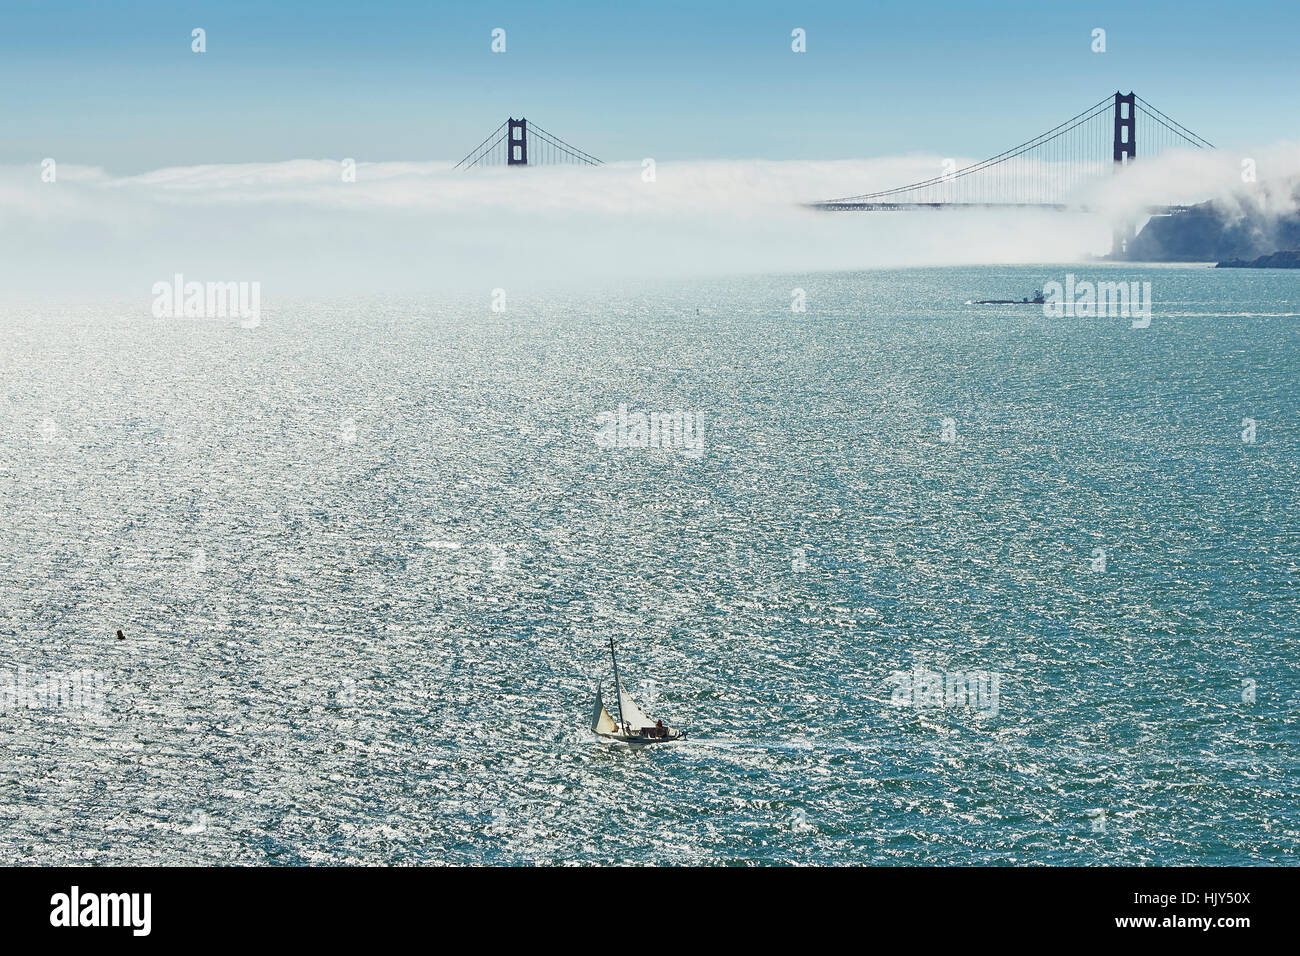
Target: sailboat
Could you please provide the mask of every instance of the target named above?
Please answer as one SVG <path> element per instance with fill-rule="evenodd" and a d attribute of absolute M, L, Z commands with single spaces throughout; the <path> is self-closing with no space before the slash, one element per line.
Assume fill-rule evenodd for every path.
<path fill-rule="evenodd" d="M 661 721 L 652 720 L 640 709 L 624 689 L 619 676 L 614 644 L 612 637 L 609 643 L 613 665 L 618 716 L 617 722 L 605 708 L 601 690 L 597 688 L 593 717 L 592 729 L 598 738 L 635 747 L 684 739 L 687 734 L 667 726 Z"/>

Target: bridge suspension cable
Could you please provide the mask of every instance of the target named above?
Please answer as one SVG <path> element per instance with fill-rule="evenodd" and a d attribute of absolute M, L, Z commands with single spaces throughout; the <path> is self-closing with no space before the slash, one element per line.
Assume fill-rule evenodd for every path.
<path fill-rule="evenodd" d="M 1151 104 L 1135 94 L 1139 112 L 1145 113 L 1153 120 L 1173 132 L 1175 136 L 1192 145 L 1203 148 L 1215 148 L 1212 144 L 1160 111 Z"/>
<path fill-rule="evenodd" d="M 603 165 L 602 161 L 591 155 L 565 142 L 534 123 L 529 125 L 532 133 L 536 134 L 547 144 L 566 157 L 563 161 L 591 165 Z"/>
<path fill-rule="evenodd" d="M 483 158 L 484 154 L 492 149 L 504 139 L 503 131 L 507 125 L 508 121 L 504 121 L 499 127 L 455 166 L 454 168 L 468 168 L 478 164 Z M 486 145 L 491 141 L 491 145 Z"/>
<path fill-rule="evenodd" d="M 953 167 L 934 177 L 901 186 L 813 204 L 822 209 L 893 209 L 921 206 L 965 205 L 1066 207 L 1082 187 L 1113 170 L 1121 156 L 1130 161 L 1138 155 L 1151 156 L 1173 147 L 1213 148 L 1211 144 L 1134 94 L 1125 97 L 1118 93 L 1104 99 L 1044 133 L 989 158 L 958 169 Z"/>
<path fill-rule="evenodd" d="M 525 119 L 516 120 L 509 118 L 453 168 L 466 169 L 481 165 L 552 165 L 563 164 L 602 166 L 602 161 Z"/>

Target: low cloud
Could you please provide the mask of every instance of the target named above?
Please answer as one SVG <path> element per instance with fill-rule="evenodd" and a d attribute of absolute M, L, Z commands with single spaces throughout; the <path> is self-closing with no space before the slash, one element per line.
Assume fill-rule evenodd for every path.
<path fill-rule="evenodd" d="M 648 183 L 642 161 L 587 167 L 454 169 L 448 162 L 358 162 L 355 182 L 345 182 L 339 160 L 312 160 L 160 169 L 139 175 L 116 176 L 97 168 L 57 165 L 55 182 L 43 182 L 41 165 L 0 167 L 0 253 L 9 265 L 5 299 L 144 296 L 153 283 L 179 272 L 198 280 L 257 280 L 266 296 L 360 292 L 422 293 L 548 282 L 570 285 L 611 278 L 854 269 L 919 265 L 1072 261 L 1108 250 L 1111 219 L 1133 214 L 1155 195 L 1162 202 L 1195 202 L 1215 198 L 1276 214 L 1295 209 L 1289 190 L 1259 188 L 1300 173 L 1300 148 L 1287 144 L 1251 156 L 1259 185 L 1242 183 L 1242 158 L 1218 152 L 1175 152 L 1137 163 L 1122 176 L 1106 177 L 1079 198 L 1106 215 L 1024 211 L 831 213 L 809 210 L 806 202 L 881 189 L 933 176 L 943 168 L 940 157 L 917 156 L 834 162 L 703 161 L 658 163 Z"/>

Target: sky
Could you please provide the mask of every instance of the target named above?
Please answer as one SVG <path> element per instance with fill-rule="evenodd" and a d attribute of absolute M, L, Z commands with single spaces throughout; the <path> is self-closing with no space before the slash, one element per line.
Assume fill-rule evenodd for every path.
<path fill-rule="evenodd" d="M 1300 176 L 1295 41 L 1300 34 L 1300 4 L 1118 3 L 736 3 L 460 3 L 43 2 L 0 0 L 0 305 L 18 298 L 123 297 L 146 309 L 152 284 L 180 273 L 198 281 L 261 281 L 268 302 L 293 294 L 495 289 L 542 281 L 841 270 L 916 265 L 1081 261 L 1109 250 L 1111 227 L 1153 202 L 1271 202 L 1270 215 L 1295 209 L 1288 193 L 1241 197 L 1243 156 L 1257 163 L 1261 182 Z M 895 186 L 935 176 L 945 161 L 976 162 L 1054 127 L 1117 90 L 1130 90 L 1221 148 L 1150 156 L 1078 198 L 1100 214 L 1081 216 L 1040 212 L 837 214 L 811 212 L 803 203 Z M 522 116 L 607 162 L 603 167 L 454 170 L 453 166 L 510 116 Z M 194 28 L 205 30 L 206 53 L 191 51 Z M 794 29 L 806 31 L 806 53 L 791 50 Z M 496 28 L 505 29 L 506 52 L 491 52 Z M 355 182 L 340 176 L 344 158 L 356 160 Z M 1096 29 L 1105 30 L 1105 53 L 1092 52 Z M 657 177 L 644 177 L 645 158 L 656 160 Z"/>
<path fill-rule="evenodd" d="M 1277 142 L 1295 126 L 1300 5 L 1293 1 L 1153 3 L 793 2 L 514 3 L 364 2 L 46 2 L 7 0 L 0 7 L 0 164 L 32 163 L 49 156 L 126 175 L 172 166 L 352 157 L 365 161 L 458 160 L 510 115 L 522 115 L 606 161 L 709 159 L 830 160 L 924 153 L 983 157 L 999 152 L 1061 122 L 1117 89 L 1132 90 L 1221 148 L 1246 149 Z M 191 53 L 191 29 L 206 30 L 207 53 Z M 806 30 L 807 53 L 791 52 L 791 30 Z M 506 53 L 491 52 L 491 30 L 506 29 Z M 1095 28 L 1106 30 L 1106 53 L 1092 52 Z"/>

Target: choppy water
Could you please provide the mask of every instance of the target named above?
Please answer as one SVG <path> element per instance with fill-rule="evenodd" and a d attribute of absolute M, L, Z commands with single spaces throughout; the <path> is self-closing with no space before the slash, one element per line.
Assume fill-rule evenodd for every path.
<path fill-rule="evenodd" d="M 102 673 L 105 707 L 0 712 L 0 862 L 505 863 L 613 861 L 671 863 L 1294 863 L 1300 831 L 1297 710 L 1300 543 L 1297 388 L 1300 275 L 1273 272 L 1077 267 L 1076 274 L 1152 280 L 1156 310 L 1149 330 L 1121 318 L 1046 320 L 1039 309 L 965 306 L 966 299 L 1027 294 L 1064 268 L 941 270 L 733 279 L 567 297 L 513 290 L 506 311 L 414 301 L 279 305 L 266 289 L 262 325 L 151 318 L 148 300 L 115 310 L 6 310 L 0 320 L 0 674 Z M 609 679 L 602 643 L 618 638 L 626 677 L 649 711 L 693 732 L 688 743 L 634 755 L 597 746 L 588 731 L 592 678 Z M 634 411 L 691 412 L 703 422 L 704 454 L 598 447 L 595 418 L 624 404 Z M 1001 675 L 996 712 L 893 706 L 891 673 L 913 669 Z M 794 288 L 807 291 L 807 313 L 790 311 Z M 1242 441 L 1244 417 L 1256 420 L 1256 442 Z"/>

